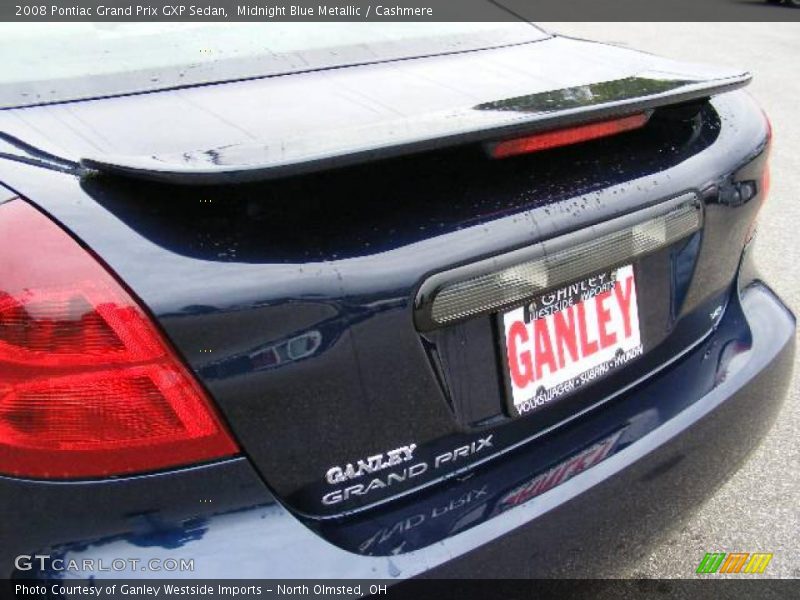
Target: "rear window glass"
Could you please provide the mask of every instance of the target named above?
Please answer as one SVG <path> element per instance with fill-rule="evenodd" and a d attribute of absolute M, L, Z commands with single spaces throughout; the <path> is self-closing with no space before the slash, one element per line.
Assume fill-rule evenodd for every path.
<path fill-rule="evenodd" d="M 268 76 L 325 68 L 469 50 L 535 41 L 547 36 L 529 23 L 267 23 L 199 24 L 173 23 L 129 23 L 0 24 L 3 43 L 0 49 L 0 107 L 4 108 L 141 92 L 183 86 Z"/>

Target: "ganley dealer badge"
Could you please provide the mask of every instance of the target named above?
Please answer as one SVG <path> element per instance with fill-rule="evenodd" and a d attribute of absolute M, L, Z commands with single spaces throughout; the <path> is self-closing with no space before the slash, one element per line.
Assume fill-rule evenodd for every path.
<path fill-rule="evenodd" d="M 329 492 L 322 497 L 322 503 L 328 506 L 340 503 L 356 496 L 363 496 L 377 489 L 381 489 L 419 477 L 430 469 L 435 470 L 445 465 L 454 466 L 464 459 L 479 453 L 485 449 L 492 448 L 492 434 L 442 453 L 435 457 L 431 462 L 419 461 L 407 466 L 402 466 L 415 460 L 413 454 L 418 445 L 412 444 L 369 457 L 341 466 L 335 466 L 328 469 L 325 478 L 329 485 L 339 485 L 395 467 L 402 467 L 357 483 Z"/>

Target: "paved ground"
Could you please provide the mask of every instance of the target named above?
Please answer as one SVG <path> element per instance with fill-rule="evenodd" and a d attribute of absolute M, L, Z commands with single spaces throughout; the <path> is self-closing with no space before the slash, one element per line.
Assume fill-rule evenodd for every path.
<path fill-rule="evenodd" d="M 796 313 L 800 313 L 800 115 L 800 81 L 796 63 L 800 55 L 800 23 L 545 23 L 544 28 L 565 35 L 618 43 L 673 58 L 701 61 L 747 68 L 755 75 L 749 90 L 767 111 L 773 123 L 772 188 L 768 203 L 761 213 L 757 242 L 758 263 L 765 278 Z M 705 551 L 770 551 L 775 555 L 765 574 L 774 577 L 800 577 L 800 367 L 797 367 L 789 398 L 769 438 L 737 474 L 697 514 L 683 529 L 670 536 L 639 563 L 631 565 L 624 575 L 639 577 L 690 577 Z"/>

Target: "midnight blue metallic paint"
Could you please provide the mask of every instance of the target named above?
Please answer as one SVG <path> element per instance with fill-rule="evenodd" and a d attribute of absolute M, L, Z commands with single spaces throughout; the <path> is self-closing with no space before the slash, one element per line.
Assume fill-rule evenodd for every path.
<path fill-rule="evenodd" d="M 434 576 L 607 576 L 614 566 L 638 556 L 661 530 L 678 522 L 721 484 L 759 442 L 779 410 L 794 358 L 794 318 L 768 289 L 756 282 L 733 294 L 730 307 L 713 335 L 661 374 L 622 396 L 614 406 L 571 425 L 545 444 L 523 447 L 498 468 L 480 468 L 467 477 L 373 515 L 324 525 L 335 546 L 310 531 L 269 494 L 242 459 L 181 472 L 90 484 L 95 494 L 120 510 L 139 508 L 120 520 L 116 531 L 85 535 L 99 526 L 85 511 L 66 506 L 59 515 L 77 542 L 35 549 L 61 557 L 111 560 L 117 556 L 195 558 L 196 572 L 177 576 L 209 577 L 373 577 L 402 578 L 425 573 Z M 497 511 L 497 501 L 506 491 L 621 426 L 626 429 L 609 458 L 517 508 Z M 244 506 L 223 502 L 216 508 L 196 508 L 189 517 L 173 508 L 201 496 L 219 500 L 239 493 Z M 0 489 L 24 491 L 27 497 L 46 497 L 48 488 L 76 486 L 0 480 Z M 436 519 L 418 518 L 471 493 L 473 500 Z M 145 499 L 136 488 L 165 486 L 164 494 Z M 378 555 L 360 557 L 337 546 Z M 366 543 L 389 533 L 383 544 Z M 21 526 L 16 539 L 24 540 Z M 313 574 L 306 566 L 313 560 Z M 55 572 L 38 575 L 65 576 Z M 48 505 L 57 506 L 53 495 Z"/>
<path fill-rule="evenodd" d="M 214 398 L 244 449 L 245 456 L 215 464 L 115 480 L 54 483 L 0 478 L 0 568 L 9 568 L 13 555 L 40 550 L 80 557 L 177 555 L 196 558 L 197 576 L 290 577 L 312 562 L 315 576 L 398 577 L 435 573 L 537 575 L 561 573 L 596 536 L 607 540 L 629 529 L 638 546 L 647 523 L 658 529 L 707 495 L 760 439 L 775 416 L 792 367 L 794 320 L 782 304 L 739 265 L 746 234 L 763 198 L 760 185 L 768 144 L 766 120 L 745 92 L 733 92 L 690 107 L 688 120 L 665 110 L 642 131 L 534 156 L 491 163 L 477 148 L 468 147 L 272 183 L 188 189 L 100 177 L 79 179 L 70 173 L 4 159 L 0 181 L 48 213 L 105 262 L 140 299 Z M 637 263 L 651 348 L 638 362 L 532 419 L 512 419 L 505 408 L 498 357 L 500 341 L 491 315 L 423 335 L 413 326 L 413 297 L 420 283 L 432 273 L 599 223 L 688 192 L 700 194 L 704 215 L 703 232 Z M 326 468 L 414 442 L 421 460 L 492 433 L 495 452 L 425 482 L 333 507 L 321 505 Z M 607 459 L 519 507 L 501 511 L 503 494 L 619 430 L 623 432 Z M 504 555 L 503 561 L 483 561 L 478 547 Z M 441 518 L 418 518 L 453 504 Z M 124 135 L 126 123 L 108 136 Z"/>
<path fill-rule="evenodd" d="M 655 369 L 706 334 L 714 322 L 707 317 L 728 297 L 745 233 L 762 197 L 734 206 L 719 203 L 719 190 L 734 180 L 758 179 L 766 146 L 766 122 L 747 96 L 736 92 L 715 98 L 701 113 L 699 130 L 655 119 L 648 130 L 577 148 L 496 163 L 462 148 L 443 154 L 350 169 L 281 183 L 228 188 L 180 188 L 101 179 L 78 182 L 66 175 L 39 171 L 19 189 L 87 243 L 141 298 L 212 394 L 247 452 L 275 492 L 301 513 L 331 517 L 383 499 L 379 492 L 335 506 L 322 505 L 327 468 L 414 442 L 421 460 L 475 440 L 490 426 L 499 452 L 590 406 Z M 536 420 L 509 420 L 497 360 L 497 336 L 490 316 L 423 335 L 414 328 L 412 305 L 418 284 L 433 272 L 582 228 L 590 232 L 593 224 L 692 190 L 699 190 L 704 201 L 704 237 L 699 246 L 683 245 L 643 259 L 638 267 L 650 352 L 630 368 L 555 406 Z M 321 336 L 315 352 L 293 361 L 265 359 L 265 353 L 301 335 Z M 687 272 L 692 261 L 694 282 L 678 276 L 673 290 L 671 273 Z M 397 486 L 390 495 L 410 488 Z"/>

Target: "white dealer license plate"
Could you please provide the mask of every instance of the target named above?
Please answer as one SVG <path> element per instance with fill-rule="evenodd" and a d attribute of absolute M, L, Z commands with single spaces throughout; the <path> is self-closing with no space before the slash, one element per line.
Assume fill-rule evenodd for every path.
<path fill-rule="evenodd" d="M 506 312 L 502 316 L 505 340 L 507 377 L 514 411 L 519 415 L 529 414 L 620 368 L 644 352 L 640 332 L 635 278 L 633 265 L 627 265 L 570 284 L 537 297 L 527 305 Z"/>

